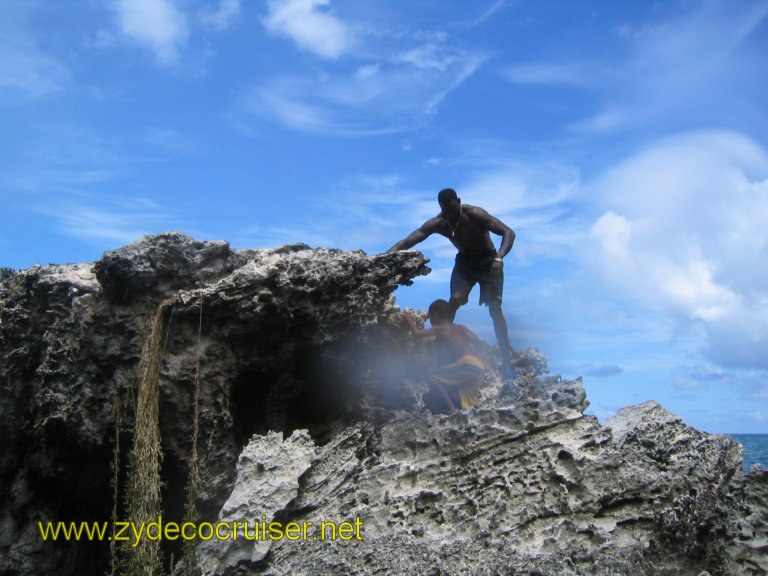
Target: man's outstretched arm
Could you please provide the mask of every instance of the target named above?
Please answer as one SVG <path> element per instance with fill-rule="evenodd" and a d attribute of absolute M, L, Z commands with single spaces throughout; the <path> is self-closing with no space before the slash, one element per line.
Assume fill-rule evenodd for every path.
<path fill-rule="evenodd" d="M 389 252 L 393 252 L 401 250 L 407 250 L 426 239 L 428 237 L 435 231 L 439 223 L 436 219 L 431 219 L 423 224 L 421 227 L 411 233 L 405 238 L 399 241 L 386 251 Z"/>

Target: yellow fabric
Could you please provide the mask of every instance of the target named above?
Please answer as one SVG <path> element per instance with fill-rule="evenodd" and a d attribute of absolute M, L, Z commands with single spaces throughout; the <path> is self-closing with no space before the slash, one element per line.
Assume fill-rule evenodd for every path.
<path fill-rule="evenodd" d="M 477 357 L 467 354 L 456 361 L 440 368 L 437 372 L 432 375 L 432 382 L 450 389 L 457 389 L 462 409 L 469 408 L 477 403 L 480 389 L 485 380 L 485 368 L 482 362 Z"/>

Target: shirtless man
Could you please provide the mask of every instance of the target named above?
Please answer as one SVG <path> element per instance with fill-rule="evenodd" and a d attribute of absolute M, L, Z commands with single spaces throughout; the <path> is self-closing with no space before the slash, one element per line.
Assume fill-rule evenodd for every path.
<path fill-rule="evenodd" d="M 502 312 L 503 272 L 503 259 L 512 248 L 515 238 L 515 231 L 480 207 L 463 205 L 453 189 L 447 188 L 440 191 L 437 198 L 442 212 L 428 220 L 417 229 L 391 247 L 388 252 L 407 250 L 435 233 L 445 236 L 458 250 L 450 282 L 450 303 L 456 309 L 467 302 L 470 292 L 476 283 L 480 283 L 480 304 L 486 304 L 489 310 L 502 359 L 502 375 L 506 378 L 511 378 L 513 374 L 511 363 L 507 324 Z M 501 245 L 497 251 L 490 235 L 490 231 L 502 237 Z"/>

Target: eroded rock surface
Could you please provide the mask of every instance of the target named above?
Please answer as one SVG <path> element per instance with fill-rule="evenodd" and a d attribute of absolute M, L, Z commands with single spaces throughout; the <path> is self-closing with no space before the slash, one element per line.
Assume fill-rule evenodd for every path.
<path fill-rule="evenodd" d="M 63 574 L 102 573 L 108 564 L 109 548 L 103 544 L 42 542 L 37 521 L 108 521 L 111 516 L 113 496 L 111 485 L 117 411 L 121 419 L 119 466 L 124 469 L 131 440 L 140 356 L 149 325 L 160 303 L 166 307 L 166 330 L 160 382 L 160 420 L 163 454 L 165 516 L 181 521 L 193 423 L 194 382 L 198 371 L 202 383 L 199 426 L 200 480 L 198 507 L 204 518 L 217 513 L 231 492 L 239 453 L 254 432 L 309 430 L 318 438 L 358 416 L 371 383 L 362 350 L 375 350 L 386 333 L 386 319 L 394 313 L 391 295 L 395 288 L 428 271 L 424 257 L 416 252 L 376 255 L 295 245 L 263 250 L 231 250 L 225 242 L 199 242 L 178 233 L 150 237 L 107 254 L 94 264 L 38 266 L 24 271 L 3 270 L 0 276 L 0 420 L 0 574 L 58 573 Z"/>
<path fill-rule="evenodd" d="M 195 380 L 200 380 L 198 513 L 205 522 L 270 521 L 284 523 L 360 522 L 363 540 L 246 540 L 200 543 L 195 556 L 205 574 L 700 574 L 766 574 L 768 472 L 741 473 L 741 448 L 727 437 L 702 434 L 652 401 L 624 409 L 603 425 L 584 412 L 588 405 L 583 382 L 547 375 L 546 360 L 533 349 L 516 354 L 518 378 L 503 383 L 493 374 L 476 408 L 451 414 L 437 414 L 425 391 L 429 360 L 423 345 L 408 338 L 391 293 L 429 269 L 419 252 L 372 255 L 296 245 L 264 250 L 233 250 L 224 242 L 200 242 L 179 234 L 163 234 L 108 253 L 96 263 L 0 271 L 0 506 L 0 574 L 101 574 L 109 570 L 110 550 L 107 542 L 43 542 L 37 521 L 109 520 L 113 509 L 112 465 L 118 464 L 120 489 L 131 439 L 138 366 L 149 323 L 162 303 L 166 330 L 159 384 L 164 518 L 181 522 L 193 433 Z M 182 555 L 179 543 L 163 543 L 167 566 Z"/>
<path fill-rule="evenodd" d="M 581 382 L 527 375 L 500 390 L 498 396 L 473 409 L 449 415 L 404 412 L 378 427 L 364 422 L 346 429 L 325 446 L 318 446 L 311 466 L 298 477 L 299 489 L 296 498 L 273 518 L 319 527 L 323 522 L 362 521 L 364 541 L 321 540 L 275 541 L 266 560 L 254 564 L 216 563 L 218 574 L 284 574 L 307 573 L 360 574 L 700 574 L 760 574 L 757 555 L 740 560 L 728 555 L 729 495 L 741 465 L 741 449 L 727 437 L 706 435 L 686 425 L 653 401 L 624 410 L 605 426 L 578 411 L 586 408 Z M 238 484 L 257 494 L 260 484 L 274 481 L 268 471 L 238 477 Z M 258 503 L 249 510 L 241 510 L 238 520 L 256 520 L 262 517 Z M 297 439 L 270 437 L 276 460 L 286 444 Z M 551 399 L 564 399 L 560 418 L 552 419 Z M 760 540 L 749 537 L 750 544 L 742 544 L 742 554 Z M 262 448 L 266 438 L 253 437 Z M 216 548 L 205 553 L 217 559 Z M 752 513 L 762 506 L 753 501 Z"/>

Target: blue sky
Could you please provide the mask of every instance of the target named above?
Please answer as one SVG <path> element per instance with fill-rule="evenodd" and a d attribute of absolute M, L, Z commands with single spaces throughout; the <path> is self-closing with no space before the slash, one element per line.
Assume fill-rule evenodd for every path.
<path fill-rule="evenodd" d="M 413 0 L 408 2 L 332 0 L 2 0 L 0 12 L 0 267 L 26 268 L 36 264 L 84 262 L 149 233 L 178 230 L 200 239 L 225 239 L 239 249 L 297 242 L 380 253 L 437 212 L 436 193 L 453 186 L 464 202 L 484 207 L 516 230 L 517 241 L 506 262 L 505 310 L 515 348 L 537 347 L 548 356 L 552 373 L 584 378 L 593 413 L 602 418 L 627 405 L 653 398 L 700 429 L 712 432 L 768 433 L 768 55 L 768 1 L 613 1 Z M 438 236 L 421 244 L 434 273 L 395 293 L 401 305 L 421 308 L 437 297 L 445 297 L 454 249 Z M 490 319 L 473 294 L 457 319 L 493 342 Z"/>

